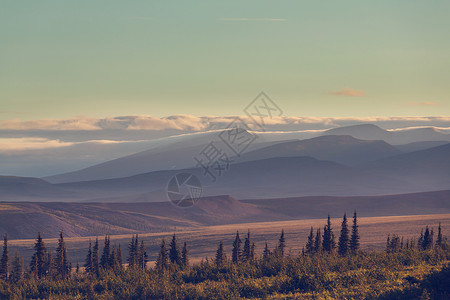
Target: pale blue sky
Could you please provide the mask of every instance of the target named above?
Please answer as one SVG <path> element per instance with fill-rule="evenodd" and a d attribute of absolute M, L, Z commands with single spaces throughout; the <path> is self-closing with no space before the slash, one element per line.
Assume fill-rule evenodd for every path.
<path fill-rule="evenodd" d="M 135 114 L 162 116 L 177 114 L 208 115 L 237 115 L 262 90 L 269 94 L 289 116 L 334 116 L 450 115 L 450 34 L 449 1 L 254 1 L 16 1 L 2 0 L 0 12 L 0 119 L 66 118 L 79 115 L 96 117 Z M 365 95 L 360 97 L 330 94 L 351 94 L 354 89 Z"/>

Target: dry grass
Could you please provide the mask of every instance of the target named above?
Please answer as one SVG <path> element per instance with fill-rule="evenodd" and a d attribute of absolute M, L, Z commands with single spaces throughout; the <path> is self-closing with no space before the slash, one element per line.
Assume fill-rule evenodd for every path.
<path fill-rule="evenodd" d="M 13 205 L 5 204 L 0 204 L 0 211 L 5 211 L 18 210 L 22 210 L 22 209 L 17 207 Z"/>

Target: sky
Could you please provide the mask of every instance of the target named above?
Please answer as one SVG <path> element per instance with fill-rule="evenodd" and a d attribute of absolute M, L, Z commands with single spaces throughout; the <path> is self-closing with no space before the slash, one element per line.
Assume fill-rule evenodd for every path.
<path fill-rule="evenodd" d="M 261 91 L 265 91 L 288 116 L 345 117 L 388 116 L 448 116 L 450 111 L 450 34 L 449 1 L 413 1 L 409 0 L 385 1 L 265 1 L 261 0 L 227 1 L 99 1 L 51 1 L 47 0 L 33 1 L 2 0 L 0 14 L 0 120 L 68 119 L 79 116 L 97 118 L 112 116 L 145 115 L 160 117 L 181 114 L 197 116 L 217 116 L 240 115 L 245 107 Z"/>

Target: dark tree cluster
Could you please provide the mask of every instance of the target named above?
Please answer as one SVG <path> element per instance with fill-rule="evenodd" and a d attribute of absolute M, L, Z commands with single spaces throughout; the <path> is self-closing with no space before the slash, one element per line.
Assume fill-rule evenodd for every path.
<path fill-rule="evenodd" d="M 427 226 L 423 229 L 421 231 L 419 238 L 415 239 L 406 239 L 406 242 L 402 236 L 401 238 L 395 234 L 387 236 L 386 245 L 386 252 L 390 253 L 397 252 L 403 249 L 415 249 L 424 251 L 432 249 L 441 249 L 445 250 L 449 248 L 448 242 L 446 237 L 442 235 L 441 225 L 439 222 L 437 238 L 434 243 L 434 231 L 431 227 L 431 229 Z"/>
<path fill-rule="evenodd" d="M 168 269 L 183 269 L 189 267 L 189 252 L 186 241 L 183 245 L 181 251 L 175 232 L 169 245 L 169 249 L 167 249 L 166 243 L 164 239 L 162 241 L 156 263 L 156 269 L 159 271 L 164 271 Z"/>
<path fill-rule="evenodd" d="M 355 210 L 353 217 L 353 223 L 350 231 L 346 214 L 344 214 L 341 225 L 340 236 L 336 247 L 335 236 L 332 229 L 330 215 L 328 215 L 327 223 L 323 229 L 323 235 L 319 227 L 314 233 L 314 229 L 312 226 L 303 252 L 304 254 L 324 253 L 333 253 L 337 246 L 337 251 L 339 255 L 344 256 L 348 254 L 356 254 L 360 246 L 359 240 L 360 238 L 358 230 L 357 215 Z"/>

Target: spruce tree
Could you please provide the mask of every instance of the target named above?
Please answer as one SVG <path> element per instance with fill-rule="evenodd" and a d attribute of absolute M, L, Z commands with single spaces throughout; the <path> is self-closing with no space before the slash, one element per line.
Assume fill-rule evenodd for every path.
<path fill-rule="evenodd" d="M 265 247 L 263 253 L 263 259 L 268 259 L 270 257 L 271 253 L 271 252 L 268 246 L 267 242 L 265 242 Z"/>
<path fill-rule="evenodd" d="M 189 265 L 189 252 L 186 241 L 184 243 L 182 251 L 182 266 L 183 268 L 187 268 Z"/>
<path fill-rule="evenodd" d="M 14 258 L 12 262 L 11 268 L 11 272 L 9 278 L 9 280 L 15 283 L 16 283 L 23 279 L 23 261 L 20 257 L 18 252 L 16 250 Z"/>
<path fill-rule="evenodd" d="M 53 260 L 52 252 L 50 251 L 48 251 L 46 263 L 46 267 L 45 267 L 47 274 L 47 276 L 53 277 L 58 274 L 57 273 L 55 269 L 55 263 Z"/>
<path fill-rule="evenodd" d="M 99 274 L 99 244 L 98 239 L 97 237 L 94 245 L 92 249 L 92 273 L 98 276 Z"/>
<path fill-rule="evenodd" d="M 436 246 L 437 248 L 441 248 L 442 250 L 443 246 L 443 240 L 441 228 L 441 224 L 439 221 L 438 232 L 436 242 Z"/>
<path fill-rule="evenodd" d="M 236 264 L 237 264 L 240 262 L 241 258 L 241 247 L 240 249 L 241 241 L 239 236 L 239 232 L 237 231 L 235 239 L 233 243 L 232 256 L 232 262 Z"/>
<path fill-rule="evenodd" d="M 252 263 L 255 259 L 255 244 L 256 243 L 252 242 L 251 250 L 250 251 L 249 259 Z"/>
<path fill-rule="evenodd" d="M 127 260 L 128 262 L 128 266 L 129 268 L 133 268 L 138 265 L 139 250 L 138 247 L 138 235 L 133 235 L 132 238 L 131 242 L 130 242 L 128 247 L 129 253 Z"/>
<path fill-rule="evenodd" d="M 353 219 L 352 231 L 349 245 L 350 251 L 354 254 L 356 254 L 359 249 L 360 244 L 359 242 L 360 236 L 359 236 L 357 220 L 357 214 L 355 209 Z"/>
<path fill-rule="evenodd" d="M 308 237 L 307 242 L 305 248 L 305 253 L 310 254 L 315 252 L 315 247 L 314 232 L 313 227 L 311 227 L 309 236 Z"/>
<path fill-rule="evenodd" d="M 181 257 L 179 248 L 177 243 L 177 239 L 175 234 L 174 232 L 172 239 L 172 240 L 169 246 L 170 247 L 169 252 L 169 258 L 171 263 L 176 265 L 181 266 Z"/>
<path fill-rule="evenodd" d="M 39 278 L 41 278 L 45 276 L 47 271 L 46 266 L 47 268 L 47 250 L 44 242 L 41 236 L 40 232 L 39 231 L 34 247 L 35 252 L 34 253 L 31 260 L 30 265 L 30 272 Z"/>
<path fill-rule="evenodd" d="M 215 262 L 217 266 L 223 266 L 226 261 L 226 255 L 224 249 L 223 243 L 224 242 L 220 241 L 218 248 L 216 252 Z"/>
<path fill-rule="evenodd" d="M 250 232 L 248 229 L 248 233 L 247 236 L 244 241 L 244 245 L 242 255 L 242 261 L 245 262 L 251 261 L 251 241 Z"/>
<path fill-rule="evenodd" d="M 421 233 L 417 243 L 418 250 L 419 249 L 423 250 L 424 240 L 424 234 L 423 229 L 421 229 Z"/>
<path fill-rule="evenodd" d="M 67 257 L 67 252 L 65 242 L 64 243 L 63 231 L 61 231 L 60 234 L 56 251 L 56 255 L 55 268 L 56 274 L 62 277 L 63 278 L 65 278 L 70 275 L 70 271 L 69 264 Z"/>
<path fill-rule="evenodd" d="M 84 265 L 85 269 L 85 273 L 90 274 L 94 273 L 93 272 L 93 264 L 92 247 L 92 243 L 90 239 L 89 241 L 89 246 L 88 253 L 86 257 Z"/>
<path fill-rule="evenodd" d="M 338 245 L 338 253 L 343 256 L 344 256 L 348 253 L 349 237 L 349 231 L 348 227 L 346 214 L 344 214 L 343 220 L 341 226 L 341 230 Z"/>
<path fill-rule="evenodd" d="M 115 264 L 117 259 L 116 252 L 117 248 L 115 243 L 112 247 L 110 245 L 110 253 L 108 263 L 109 268 L 111 269 L 115 269 Z"/>
<path fill-rule="evenodd" d="M 0 263 L 0 278 L 4 280 L 7 280 L 8 276 L 9 268 L 8 270 L 9 258 L 8 241 L 8 237 L 6 233 L 4 236 L 3 249 L 1 258 Z"/>
<path fill-rule="evenodd" d="M 390 248 L 390 235 L 388 234 L 386 242 L 386 252 L 389 252 Z"/>
<path fill-rule="evenodd" d="M 160 271 L 167 269 L 168 265 L 168 252 L 166 246 L 165 240 L 163 239 L 161 244 L 160 249 L 156 263 L 156 269 Z"/>
<path fill-rule="evenodd" d="M 324 252 L 332 253 L 334 251 L 335 247 L 335 241 L 334 234 L 332 230 L 331 223 L 331 219 L 329 214 L 328 217 L 327 224 L 324 228 L 323 239 L 323 248 Z"/>
<path fill-rule="evenodd" d="M 109 269 L 111 266 L 111 256 L 110 239 L 108 235 L 105 235 L 104 245 L 102 255 L 100 261 L 100 266 L 104 269 Z"/>
<path fill-rule="evenodd" d="M 388 252 L 395 253 L 393 252 L 398 252 L 400 249 L 400 237 L 395 234 L 390 237 L 390 241 L 388 243 Z"/>
<path fill-rule="evenodd" d="M 430 231 L 427 225 L 425 231 L 423 234 L 421 246 L 422 250 L 424 250 L 431 249 L 433 246 L 433 233 L 432 229 L 430 233 Z"/>
<path fill-rule="evenodd" d="M 284 229 L 282 229 L 279 239 L 277 248 L 276 249 L 276 255 L 280 257 L 283 257 L 285 252 L 286 242 L 285 243 Z"/>
<path fill-rule="evenodd" d="M 119 268 L 121 269 L 123 266 L 123 260 L 121 248 L 121 247 L 120 243 L 117 249 L 116 256 L 116 261 L 118 265 Z"/>
<path fill-rule="evenodd" d="M 316 232 L 316 235 L 314 243 L 314 252 L 319 253 L 322 251 L 322 237 L 320 228 L 318 228 Z"/>
<path fill-rule="evenodd" d="M 139 257 L 139 240 L 138 235 L 137 233 L 134 241 L 134 246 L 135 252 L 134 254 L 135 256 L 134 260 L 136 265 L 138 265 Z"/>
<path fill-rule="evenodd" d="M 146 265 L 148 261 L 148 256 L 146 250 L 145 243 L 144 245 L 144 240 L 141 240 L 141 242 L 138 253 L 139 253 L 138 261 L 138 265 L 140 270 L 146 270 Z"/>

